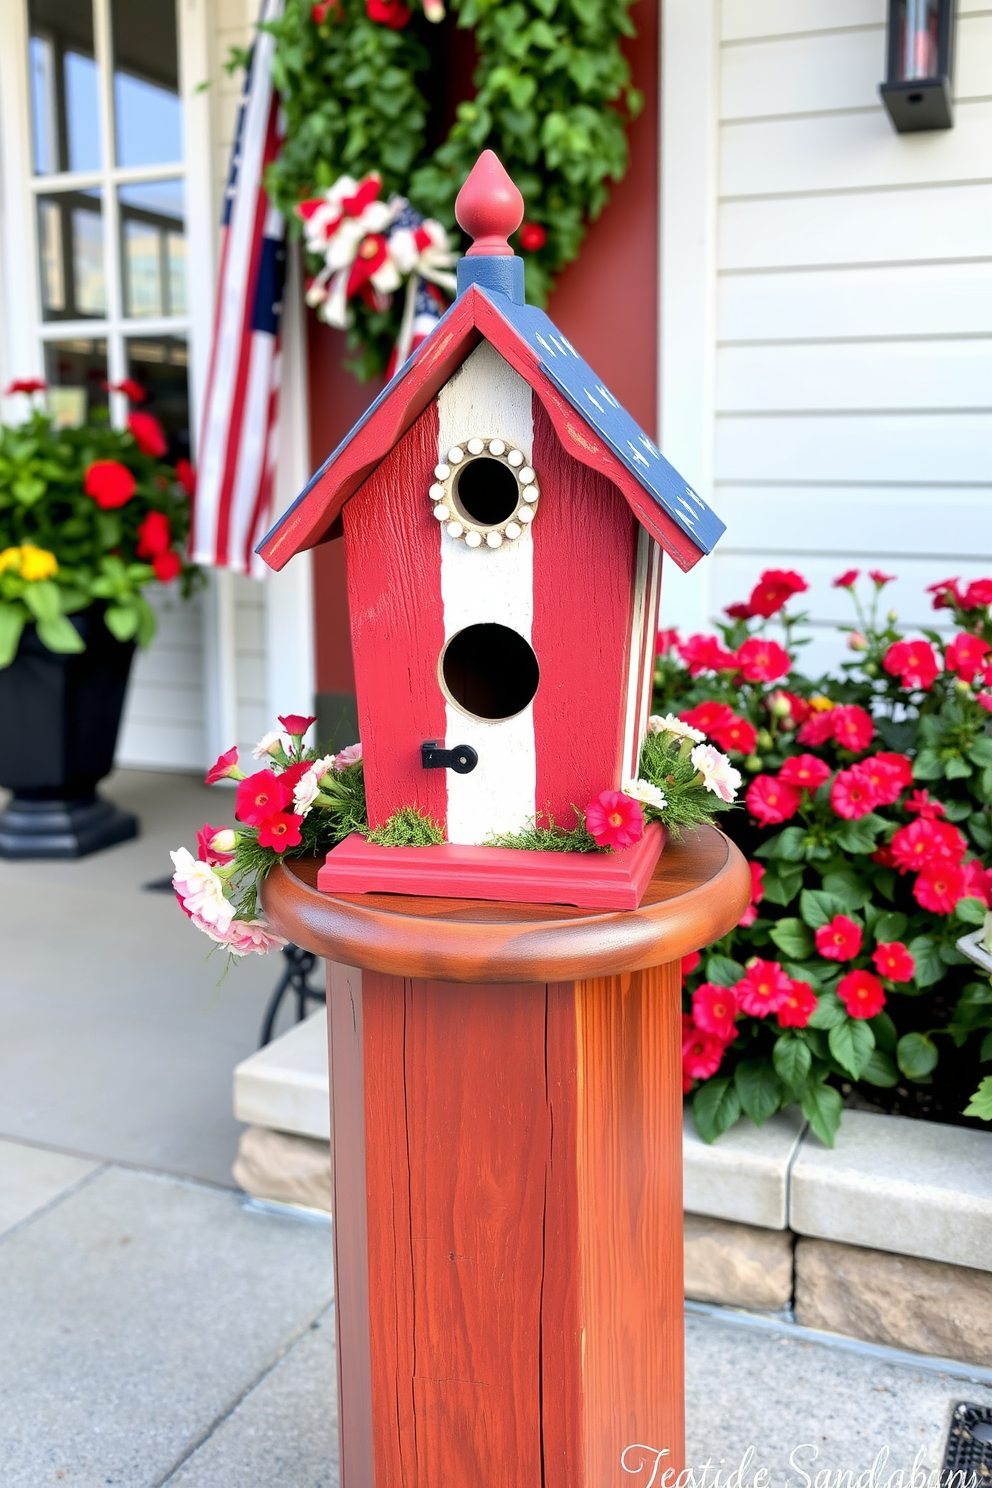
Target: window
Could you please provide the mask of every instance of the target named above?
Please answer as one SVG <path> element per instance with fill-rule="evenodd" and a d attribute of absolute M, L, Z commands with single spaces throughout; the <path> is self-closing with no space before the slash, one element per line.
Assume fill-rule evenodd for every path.
<path fill-rule="evenodd" d="M 95 406 L 110 404 L 115 423 L 124 421 L 128 406 L 121 394 L 108 395 L 107 384 L 133 378 L 149 391 L 145 407 L 158 416 L 169 438 L 171 458 L 189 455 L 188 354 L 188 304 L 183 121 L 179 82 L 176 0 L 28 0 L 34 214 L 39 279 L 38 332 L 43 344 L 46 379 L 57 392 L 52 405 L 73 421 Z"/>

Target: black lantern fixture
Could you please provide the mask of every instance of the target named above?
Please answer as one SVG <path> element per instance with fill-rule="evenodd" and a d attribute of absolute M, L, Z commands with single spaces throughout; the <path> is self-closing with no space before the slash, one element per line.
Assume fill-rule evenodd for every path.
<path fill-rule="evenodd" d="M 905 132 L 950 128 L 953 124 L 951 84 L 954 0 L 888 0 L 887 80 L 879 86 L 883 101 L 897 132 Z"/>

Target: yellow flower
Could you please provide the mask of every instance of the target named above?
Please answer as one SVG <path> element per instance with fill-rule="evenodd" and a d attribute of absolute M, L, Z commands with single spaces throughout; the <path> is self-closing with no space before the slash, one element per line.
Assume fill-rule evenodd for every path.
<path fill-rule="evenodd" d="M 46 550 L 38 548 L 30 544 L 23 544 L 21 551 L 21 575 L 26 581 L 49 579 L 58 572 L 58 564 L 54 554 Z"/>
<path fill-rule="evenodd" d="M 19 569 L 21 561 L 21 549 L 18 547 L 9 547 L 0 552 L 0 574 L 10 568 Z"/>
<path fill-rule="evenodd" d="M 812 695 L 809 700 L 811 708 L 815 711 L 830 711 L 836 706 L 835 703 L 824 695 Z"/>

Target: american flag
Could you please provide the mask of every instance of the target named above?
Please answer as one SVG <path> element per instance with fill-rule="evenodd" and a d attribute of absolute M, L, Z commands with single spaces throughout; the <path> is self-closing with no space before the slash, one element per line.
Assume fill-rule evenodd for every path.
<path fill-rule="evenodd" d="M 270 81 L 274 36 L 258 30 L 245 78 L 222 217 L 221 254 L 212 348 L 201 422 L 197 485 L 190 544 L 193 561 L 259 577 L 267 571 L 253 550 L 269 525 L 277 440 L 280 368 L 280 319 L 285 267 L 285 219 L 269 204 L 263 185 L 264 168 L 276 157 L 281 140 L 280 104 Z M 260 22 L 276 19 L 282 11 L 283 0 L 262 0 Z"/>

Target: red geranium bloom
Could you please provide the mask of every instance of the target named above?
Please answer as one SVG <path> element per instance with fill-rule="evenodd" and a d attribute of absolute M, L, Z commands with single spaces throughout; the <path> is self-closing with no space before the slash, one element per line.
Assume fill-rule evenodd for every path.
<path fill-rule="evenodd" d="M 194 468 L 188 460 L 181 458 L 176 462 L 176 476 L 179 483 L 187 495 L 192 498 L 195 494 L 196 488 L 196 473 Z"/>
<path fill-rule="evenodd" d="M 677 644 L 678 652 L 693 678 L 704 671 L 736 671 L 738 667 L 737 658 L 723 646 L 717 637 L 697 634 Z"/>
<path fill-rule="evenodd" d="M 987 712 L 992 713 L 992 692 L 985 692 L 983 691 L 976 696 L 976 702 Z"/>
<path fill-rule="evenodd" d="M 942 863 L 957 865 L 963 858 L 967 845 L 964 835 L 955 827 L 947 822 L 922 817 L 895 832 L 891 844 L 894 863 L 903 871 L 916 871 L 933 864 Z"/>
<path fill-rule="evenodd" d="M 524 222 L 519 231 L 519 240 L 521 248 L 527 252 L 536 251 L 543 247 L 547 240 L 547 233 L 545 228 L 539 224 L 530 222 Z"/>
<path fill-rule="evenodd" d="M 970 583 L 961 600 L 961 608 L 965 610 L 971 610 L 992 605 L 992 578 L 982 578 Z"/>
<path fill-rule="evenodd" d="M 136 480 L 130 470 L 118 461 L 103 460 L 94 462 L 87 468 L 84 477 L 84 492 L 95 500 L 98 506 L 105 510 L 121 507 L 130 500 L 136 489 Z"/>
<path fill-rule="evenodd" d="M 873 758 L 890 765 L 898 771 L 900 785 L 900 789 L 904 789 L 913 783 L 913 768 L 912 763 L 908 756 L 903 753 L 880 751 Z M 870 760 L 861 763 L 868 764 Z"/>
<path fill-rule="evenodd" d="M 902 772 L 895 766 L 880 756 L 874 756 L 859 762 L 858 767 L 860 774 L 870 782 L 878 805 L 891 805 L 897 800 L 903 788 L 902 781 Z"/>
<path fill-rule="evenodd" d="M 238 751 L 237 746 L 232 746 L 229 750 L 221 754 L 208 771 L 204 781 L 209 785 L 215 783 L 224 778 L 232 777 L 238 770 Z"/>
<path fill-rule="evenodd" d="M 791 668 L 791 660 L 787 651 L 775 641 L 754 636 L 743 643 L 736 653 L 736 659 L 745 680 L 752 682 L 773 682 L 788 674 Z"/>
<path fill-rule="evenodd" d="M 914 897 L 923 908 L 938 914 L 952 914 L 959 900 L 964 897 L 965 879 L 961 868 L 949 862 L 936 861 L 928 864 L 922 869 L 913 886 Z"/>
<path fill-rule="evenodd" d="M 318 3 L 313 4 L 311 10 L 311 15 L 313 20 L 317 25 L 322 24 L 328 15 L 338 7 L 339 0 L 318 0 Z"/>
<path fill-rule="evenodd" d="M 870 570 L 869 577 L 879 588 L 883 587 L 890 582 L 893 582 L 897 576 L 892 575 L 888 575 L 879 570 Z"/>
<path fill-rule="evenodd" d="M 695 1079 L 706 1079 L 716 1073 L 722 1060 L 726 1045 L 717 1039 L 700 1031 L 690 1020 L 686 1019 L 683 1025 L 682 1062 L 683 1066 L 683 1089 L 691 1088 L 691 1081 Z"/>
<path fill-rule="evenodd" d="M 168 550 L 171 545 L 171 528 L 169 520 L 165 513 L 153 509 L 146 516 L 138 527 L 137 535 L 136 552 L 139 557 L 151 558 Z"/>
<path fill-rule="evenodd" d="M 763 825 L 776 825 L 793 817 L 801 804 L 801 791 L 794 786 L 769 775 L 760 774 L 752 781 L 746 793 L 746 805 L 751 814 Z"/>
<path fill-rule="evenodd" d="M 880 942 L 872 954 L 872 958 L 877 972 L 892 982 L 905 983 L 912 981 L 915 974 L 915 960 L 904 944 L 900 942 L 884 943 Z"/>
<path fill-rule="evenodd" d="M 666 655 L 670 649 L 679 643 L 679 635 L 677 629 L 672 628 L 658 630 L 656 638 L 656 655 Z"/>
<path fill-rule="evenodd" d="M 960 581 L 957 577 L 927 587 L 926 591 L 934 595 L 932 606 L 935 610 L 960 606 L 964 597 L 959 589 Z"/>
<path fill-rule="evenodd" d="M 866 970 L 856 970 L 850 972 L 840 979 L 837 989 L 838 996 L 845 1006 L 850 1016 L 857 1019 L 870 1019 L 883 1009 L 886 1001 L 885 991 L 880 980 L 874 975 Z"/>
<path fill-rule="evenodd" d="M 814 747 L 821 747 L 834 737 L 834 715 L 837 710 L 834 706 L 829 708 L 813 710 L 797 732 L 797 742 Z"/>
<path fill-rule="evenodd" d="M 792 988 L 792 980 L 783 970 L 780 964 L 755 958 L 747 968 L 744 978 L 735 985 L 734 989 L 740 1009 L 753 1016 L 762 1017 L 779 1010 L 783 1005 Z"/>
<path fill-rule="evenodd" d="M 805 753 L 786 760 L 777 774 L 779 782 L 815 792 L 830 776 L 831 771 L 826 763 L 813 755 Z"/>
<path fill-rule="evenodd" d="M 600 846 L 623 848 L 638 842 L 643 834 L 644 818 L 640 803 L 625 794 L 615 791 L 604 791 L 587 805 L 585 816 L 587 829 Z"/>
<path fill-rule="evenodd" d="M 115 384 L 107 384 L 108 390 L 121 393 L 131 401 L 139 403 L 144 402 L 147 396 L 146 390 L 136 381 L 128 377 Z"/>
<path fill-rule="evenodd" d="M 794 594 L 808 590 L 808 583 L 797 572 L 771 569 L 763 572 L 750 597 L 749 606 L 752 614 L 768 618 L 777 613 Z"/>
<path fill-rule="evenodd" d="M 238 819 L 250 825 L 261 826 L 269 817 L 282 812 L 292 799 L 292 791 L 283 778 L 270 770 L 257 772 L 238 783 L 236 813 Z"/>
<path fill-rule="evenodd" d="M 724 725 L 710 731 L 712 737 L 721 749 L 728 752 L 732 751 L 747 755 L 753 753 L 757 742 L 757 732 L 750 722 L 743 718 L 732 716 Z"/>
<path fill-rule="evenodd" d="M 182 574 L 183 564 L 181 556 L 171 548 L 169 551 L 156 555 L 152 558 L 151 563 L 157 579 L 164 584 L 170 582 Z"/>
<path fill-rule="evenodd" d="M 366 0 L 366 8 L 368 16 L 372 21 L 384 24 L 395 31 L 404 28 L 411 18 L 411 11 L 399 0 Z"/>
<path fill-rule="evenodd" d="M 961 865 L 963 880 L 963 897 L 973 897 L 979 899 L 987 908 L 992 906 L 992 869 L 985 869 L 977 859 L 972 859 Z"/>
<path fill-rule="evenodd" d="M 838 772 L 831 787 L 830 800 L 835 813 L 846 820 L 857 820 L 869 814 L 878 802 L 870 776 L 858 764 L 849 769 Z"/>
<path fill-rule="evenodd" d="M 233 852 L 219 852 L 211 847 L 211 841 L 221 829 L 206 823 L 197 831 L 197 859 L 212 866 L 223 865 L 233 861 L 234 856 Z"/>
<path fill-rule="evenodd" d="M 153 414 L 145 412 L 132 412 L 127 419 L 128 428 L 142 453 L 159 459 L 167 453 L 167 442 L 160 423 Z"/>
<path fill-rule="evenodd" d="M 870 855 L 871 861 L 882 867 L 891 868 L 896 866 L 890 845 L 886 844 L 878 848 Z"/>
<path fill-rule="evenodd" d="M 740 620 L 746 620 L 753 617 L 753 612 L 748 604 L 741 602 L 736 602 L 724 607 L 724 613 L 728 615 L 731 619 Z"/>
<path fill-rule="evenodd" d="M 301 777 L 310 770 L 313 762 L 305 759 L 290 764 L 279 773 L 279 778 L 292 794 Z"/>
<path fill-rule="evenodd" d="M 303 736 L 316 721 L 316 716 L 286 715 L 277 718 L 287 734 L 294 738 Z"/>
<path fill-rule="evenodd" d="M 837 587 L 852 588 L 859 576 L 859 570 L 855 569 L 851 569 L 846 571 L 832 581 L 832 586 Z"/>
<path fill-rule="evenodd" d="M 860 953 L 862 942 L 862 929 L 846 915 L 836 915 L 830 923 L 816 929 L 815 936 L 817 950 L 822 957 L 829 960 L 844 961 L 852 959 Z"/>
<path fill-rule="evenodd" d="M 727 704 L 715 701 L 706 701 L 680 713 L 680 719 L 707 734 L 729 723 L 734 717 L 732 708 Z"/>
<path fill-rule="evenodd" d="M 46 390 L 47 384 L 44 379 L 34 378 L 14 379 L 5 389 L 5 396 L 10 396 L 19 393 L 30 394 Z"/>
<path fill-rule="evenodd" d="M 903 809 L 910 815 L 918 815 L 924 819 L 944 818 L 946 814 L 945 809 L 939 801 L 930 801 L 928 789 L 914 790 L 903 804 Z"/>
<path fill-rule="evenodd" d="M 933 646 L 924 639 L 910 642 L 902 641 L 894 643 L 883 658 L 883 665 L 890 675 L 899 676 L 904 690 L 930 690 L 940 670 Z"/>
<path fill-rule="evenodd" d="M 809 1020 L 817 1006 L 817 996 L 808 982 L 793 980 L 790 988 L 776 1014 L 779 1026 L 784 1028 L 789 1027 L 800 1028 L 808 1026 Z"/>
<path fill-rule="evenodd" d="M 704 982 L 692 994 L 692 1013 L 695 1024 L 703 1032 L 717 1038 L 724 1044 L 729 1044 L 735 1036 L 735 1019 L 737 1011 L 736 997 L 732 989 Z"/>
<path fill-rule="evenodd" d="M 753 924 L 757 916 L 757 907 L 764 897 L 763 880 L 765 870 L 764 866 L 754 861 L 750 861 L 748 866 L 750 870 L 752 883 L 750 901 L 738 923 L 741 927 L 746 928 Z"/>
<path fill-rule="evenodd" d="M 279 852 L 300 844 L 301 838 L 300 826 L 304 817 L 289 812 L 277 811 L 259 823 L 258 842 L 261 847 L 270 847 Z"/>
<path fill-rule="evenodd" d="M 971 684 L 983 664 L 984 659 L 992 649 L 988 641 L 964 631 L 955 635 L 945 648 L 945 665 L 947 669 L 956 673 L 964 682 Z"/>
<path fill-rule="evenodd" d="M 700 963 L 701 959 L 699 951 L 689 953 L 681 959 L 681 975 L 683 982 L 696 970 Z"/>
<path fill-rule="evenodd" d="M 875 731 L 871 716 L 863 709 L 856 705 L 842 705 L 831 710 L 833 723 L 833 738 L 837 744 L 853 753 L 860 753 L 868 748 Z"/>

